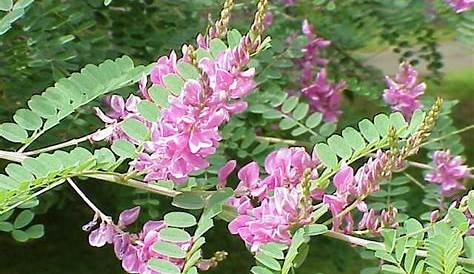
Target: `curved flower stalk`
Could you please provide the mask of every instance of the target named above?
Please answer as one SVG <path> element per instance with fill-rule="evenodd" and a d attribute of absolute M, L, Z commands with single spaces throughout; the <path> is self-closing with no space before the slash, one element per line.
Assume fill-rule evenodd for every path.
<path fill-rule="evenodd" d="M 237 208 L 239 216 L 229 224 L 229 229 L 232 234 L 238 234 L 254 253 L 262 244 L 273 242 L 290 244 L 291 240 L 290 230 L 311 222 L 311 198 L 305 189 L 308 186 L 302 183 L 317 177 L 316 167 L 319 163 L 318 159 L 312 157 L 302 148 L 284 148 L 269 154 L 265 161 L 265 170 L 268 175 L 261 179 L 259 166 L 256 162 L 252 162 L 241 168 L 238 174 L 240 182 L 235 191 L 235 196 L 230 199 L 229 204 Z M 258 205 L 253 205 L 252 200 L 257 201 Z"/>
<path fill-rule="evenodd" d="M 448 5 L 457 13 L 459 13 L 467 11 L 474 7 L 474 1 L 472 0 L 445 0 Z"/>
<path fill-rule="evenodd" d="M 425 179 L 426 180 L 433 183 L 440 184 L 440 191 L 441 195 L 449 197 L 457 193 L 457 192 L 465 190 L 466 188 L 462 181 L 468 178 L 470 174 L 469 170 L 467 165 L 463 165 L 464 160 L 459 156 L 452 156 L 449 151 L 435 151 L 433 155 L 433 160 L 434 168 L 430 172 L 426 174 Z"/>
<path fill-rule="evenodd" d="M 387 104 L 389 104 L 394 111 L 399 111 L 404 115 L 406 119 L 410 119 L 414 112 L 423 106 L 418 99 L 424 92 L 426 88 L 426 84 L 417 82 L 418 73 L 409 63 L 405 62 L 400 64 L 399 71 L 394 80 L 387 76 L 386 77 L 386 83 L 388 88 L 384 90 L 383 98 Z"/>

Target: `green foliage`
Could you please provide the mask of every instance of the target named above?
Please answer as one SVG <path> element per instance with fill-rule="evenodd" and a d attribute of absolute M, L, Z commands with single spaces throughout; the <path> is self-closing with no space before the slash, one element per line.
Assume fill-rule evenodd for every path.
<path fill-rule="evenodd" d="M 35 95 L 29 100 L 28 105 L 31 110 L 18 110 L 15 115 L 18 125 L 11 123 L 5 123 L 0 126 L 0 135 L 8 140 L 12 142 L 30 143 L 46 131 L 59 124 L 61 120 L 71 114 L 77 109 L 105 94 L 136 82 L 144 75 L 148 74 L 147 68 L 141 66 L 135 67 L 132 60 L 129 57 L 125 56 L 113 61 L 109 59 L 98 66 L 90 64 L 86 66 L 78 73 L 74 73 L 68 78 L 64 78 L 58 81 L 54 86 L 47 89 L 40 95 Z M 30 135 L 26 135 L 26 130 L 33 131 Z M 31 122 L 25 123 L 28 118 Z"/>

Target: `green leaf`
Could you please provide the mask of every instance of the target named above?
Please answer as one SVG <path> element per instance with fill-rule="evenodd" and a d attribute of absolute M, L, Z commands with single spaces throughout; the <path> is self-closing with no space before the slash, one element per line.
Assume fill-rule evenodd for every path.
<path fill-rule="evenodd" d="M 200 76 L 199 72 L 194 65 L 185 62 L 181 62 L 176 65 L 177 69 L 178 73 L 179 71 L 180 76 L 187 80 L 188 79 L 192 79 L 197 80 L 201 77 Z"/>
<path fill-rule="evenodd" d="M 388 116 L 384 114 L 379 114 L 374 117 L 374 124 L 378 131 L 381 136 L 384 136 L 388 134 L 388 129 L 391 125 L 390 120 Z"/>
<path fill-rule="evenodd" d="M 24 168 L 38 177 L 43 177 L 47 175 L 48 173 L 48 168 L 47 163 L 43 163 L 43 162 L 33 158 L 28 158 L 24 160 L 22 164 Z"/>
<path fill-rule="evenodd" d="M 203 199 L 201 195 L 197 193 L 191 192 L 184 192 L 174 197 L 173 200 L 172 205 L 173 205 L 180 208 L 189 209 L 199 209 L 203 208 L 205 204 Z"/>
<path fill-rule="evenodd" d="M 376 127 L 367 119 L 365 119 L 358 123 L 359 127 L 359 128 L 362 134 L 369 143 L 371 143 L 375 142 L 379 140 L 379 134 Z"/>
<path fill-rule="evenodd" d="M 280 121 L 279 126 L 281 130 L 287 130 L 292 128 L 296 126 L 297 125 L 297 121 L 294 120 L 289 118 L 285 118 Z"/>
<path fill-rule="evenodd" d="M 166 256 L 173 258 L 183 258 L 186 256 L 186 252 L 180 248 L 180 247 L 175 244 L 166 242 L 156 242 L 153 246 L 152 248 L 154 251 Z"/>
<path fill-rule="evenodd" d="M 261 245 L 260 251 L 266 254 L 267 255 L 272 257 L 276 259 L 284 259 L 284 254 L 281 248 L 277 245 L 275 245 L 271 243 L 270 243 L 262 246 Z"/>
<path fill-rule="evenodd" d="M 405 120 L 403 116 L 400 112 L 395 112 L 390 115 L 390 122 L 391 124 L 397 131 L 407 126 L 407 122 Z"/>
<path fill-rule="evenodd" d="M 17 164 L 12 163 L 6 166 L 5 170 L 6 172 L 10 177 L 19 182 L 27 181 L 31 181 L 35 179 L 33 175 L 25 168 Z"/>
<path fill-rule="evenodd" d="M 282 108 L 282 112 L 287 113 L 291 112 L 297 105 L 299 100 L 299 97 L 295 96 L 291 96 L 283 103 Z"/>
<path fill-rule="evenodd" d="M 42 127 L 42 119 L 35 113 L 30 110 L 26 109 L 21 109 L 16 111 L 15 116 L 14 114 L 13 119 L 17 124 L 25 129 L 30 130 L 36 130 Z"/>
<path fill-rule="evenodd" d="M 404 274 L 406 274 L 406 272 L 402 269 L 396 266 L 392 265 L 388 265 L 384 264 L 386 265 L 382 265 L 382 270 L 389 273 Z"/>
<path fill-rule="evenodd" d="M 421 223 L 415 219 L 411 218 L 404 222 L 404 227 L 406 231 L 407 234 L 412 234 L 411 238 L 414 238 L 418 240 L 422 240 L 424 237 L 424 232 L 422 231 L 423 227 Z"/>
<path fill-rule="evenodd" d="M 1 136 L 9 141 L 16 143 L 25 142 L 28 137 L 26 130 L 16 124 L 12 123 L 5 123 L 0 125 L 0 136 Z"/>
<path fill-rule="evenodd" d="M 23 210 L 15 219 L 13 225 L 15 229 L 19 229 L 24 227 L 30 223 L 33 219 L 34 217 L 34 213 L 30 210 Z"/>
<path fill-rule="evenodd" d="M 163 81 L 166 87 L 167 88 L 168 88 L 173 95 L 178 96 L 179 96 L 183 87 L 185 82 L 177 75 L 173 74 L 168 74 L 163 77 Z"/>
<path fill-rule="evenodd" d="M 109 4 L 113 1 L 111 0 L 104 0 L 104 5 L 106 6 L 111 5 Z"/>
<path fill-rule="evenodd" d="M 321 161 L 324 164 L 328 167 L 333 167 L 337 165 L 338 164 L 338 160 L 336 155 L 330 148 L 327 144 L 322 143 L 315 145 L 316 154 L 317 152 L 318 157 Z"/>
<path fill-rule="evenodd" d="M 33 111 L 38 114 L 42 117 L 47 118 L 51 116 L 55 116 L 56 114 L 56 109 L 55 107 L 49 100 L 42 96 L 38 95 L 37 95 L 32 96 L 32 97 L 28 103 L 28 105 L 32 111 Z"/>
<path fill-rule="evenodd" d="M 179 274 L 180 270 L 177 266 L 170 262 L 169 261 L 160 259 L 153 258 L 148 261 L 147 266 L 153 270 L 157 271 L 158 273 L 169 274 Z"/>
<path fill-rule="evenodd" d="M 304 118 L 308 112 L 309 108 L 309 105 L 306 103 L 299 103 L 296 108 L 293 112 L 293 118 L 297 119 L 295 120 L 300 120 Z"/>
<path fill-rule="evenodd" d="M 118 140 L 113 143 L 111 147 L 112 151 L 120 157 L 125 158 L 132 158 L 134 157 L 136 152 L 135 147 L 134 145 L 129 142 L 125 140 Z"/>
<path fill-rule="evenodd" d="M 169 105 L 169 99 L 168 101 L 169 94 L 168 90 L 162 87 L 155 85 L 151 87 L 150 87 L 148 91 L 152 100 L 161 107 L 163 108 L 167 108 Z"/>
<path fill-rule="evenodd" d="M 142 142 L 147 140 L 149 136 L 149 134 L 148 130 L 143 123 L 133 118 L 128 118 L 130 119 L 125 120 L 121 125 L 122 130 L 130 137 L 138 141 L 142 141 Z"/>
<path fill-rule="evenodd" d="M 142 100 L 137 106 L 137 108 L 141 116 L 147 120 L 151 122 L 156 122 L 160 115 L 160 111 L 156 105 L 148 101 L 144 100 Z"/>
<path fill-rule="evenodd" d="M 409 273 L 411 273 L 412 270 L 415 262 L 416 256 L 416 248 L 410 248 L 407 252 L 404 261 L 404 266 L 405 270 Z"/>
<path fill-rule="evenodd" d="M 283 117 L 283 114 L 277 110 L 271 109 L 263 113 L 263 117 L 266 119 L 279 119 L 279 118 Z"/>
<path fill-rule="evenodd" d="M 450 221 L 450 225 L 451 225 L 457 228 L 462 232 L 464 233 L 468 231 L 469 227 L 469 223 L 466 217 L 461 210 L 460 210 L 456 208 L 450 208 L 448 211 L 448 217 Z"/>
<path fill-rule="evenodd" d="M 305 227 L 305 234 L 308 236 L 316 236 L 322 234 L 323 234 L 328 231 L 328 229 L 325 225 L 319 224 L 311 224 Z"/>
<path fill-rule="evenodd" d="M 8 11 L 12 9 L 13 3 L 13 1 L 11 0 L 0 0 L 0 10 L 4 11 Z"/>
<path fill-rule="evenodd" d="M 317 126 L 321 123 L 322 119 L 322 113 L 318 112 L 313 112 L 306 120 L 305 125 L 310 128 L 313 128 Z"/>
<path fill-rule="evenodd" d="M 364 148 L 365 148 L 366 144 L 361 134 L 353 128 L 351 127 L 347 127 L 342 131 L 342 135 L 344 138 L 347 144 L 348 144 L 356 151 L 360 150 Z"/>
<path fill-rule="evenodd" d="M 332 135 L 327 141 L 327 142 L 329 146 L 332 151 L 336 152 L 337 155 L 343 159 L 349 159 L 352 155 L 352 150 L 351 148 L 340 135 Z"/>
<path fill-rule="evenodd" d="M 256 260 L 264 265 L 269 268 L 273 270 L 277 271 L 281 270 L 281 267 L 278 261 L 272 257 L 268 255 L 263 253 L 260 253 L 255 256 L 255 258 Z"/>
<path fill-rule="evenodd" d="M 16 241 L 21 242 L 25 242 L 29 239 L 29 235 L 25 232 L 21 230 L 13 230 L 12 232 L 12 236 Z"/>
<path fill-rule="evenodd" d="M 229 48 L 233 48 L 238 46 L 242 37 L 242 36 L 238 30 L 234 29 L 233 29 L 227 32 L 227 40 Z"/>
<path fill-rule="evenodd" d="M 386 251 L 378 250 L 375 253 L 375 255 L 376 257 L 384 260 L 385 261 L 393 263 L 397 263 L 397 262 L 394 257 L 387 252 Z"/>
<path fill-rule="evenodd" d="M 0 222 L 0 231 L 6 232 L 10 232 L 13 231 L 14 228 L 12 224 L 8 222 L 4 221 Z"/>
<path fill-rule="evenodd" d="M 196 219 L 194 216 L 188 213 L 184 212 L 170 212 L 164 216 L 164 221 L 166 225 L 173 227 L 177 227 L 184 228 L 193 226 L 197 224 Z"/>
<path fill-rule="evenodd" d="M 36 239 L 40 238 L 44 236 L 44 225 L 40 224 L 37 224 L 30 227 L 25 231 L 30 239 Z"/>
<path fill-rule="evenodd" d="M 266 268 L 265 268 L 261 266 L 254 266 L 253 268 L 252 266 L 251 273 L 256 274 L 274 274 L 274 273 Z"/>
<path fill-rule="evenodd" d="M 173 242 L 186 242 L 190 240 L 191 238 L 189 234 L 189 233 L 184 230 L 176 228 L 170 227 L 166 227 L 168 228 L 164 228 L 159 232 L 160 238 L 166 241 Z"/>
<path fill-rule="evenodd" d="M 227 47 L 225 43 L 221 40 L 219 38 L 215 38 L 210 41 L 210 45 L 209 46 L 211 55 L 215 58 L 219 55 L 218 54 L 222 52 L 227 49 Z"/>
<path fill-rule="evenodd" d="M 337 124 L 335 123 L 325 123 L 319 128 L 319 132 L 322 136 L 326 137 L 329 136 L 334 133 L 334 132 L 337 128 Z"/>
<path fill-rule="evenodd" d="M 395 246 L 396 237 L 397 235 L 397 231 L 392 229 L 382 229 L 381 233 L 384 239 L 384 244 L 387 251 L 391 253 L 393 250 Z"/>

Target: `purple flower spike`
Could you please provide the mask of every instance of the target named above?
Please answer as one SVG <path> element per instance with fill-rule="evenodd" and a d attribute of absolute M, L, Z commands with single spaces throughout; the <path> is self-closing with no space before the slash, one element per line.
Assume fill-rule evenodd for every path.
<path fill-rule="evenodd" d="M 474 0 L 445 0 L 448 5 L 457 13 L 459 13 L 467 11 L 474 7 Z"/>

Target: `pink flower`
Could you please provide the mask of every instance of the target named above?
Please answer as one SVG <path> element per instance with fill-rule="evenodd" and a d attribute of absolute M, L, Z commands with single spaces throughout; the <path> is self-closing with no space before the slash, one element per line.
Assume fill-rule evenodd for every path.
<path fill-rule="evenodd" d="M 231 115 L 245 110 L 248 104 L 242 99 L 257 86 L 254 80 L 255 68 L 244 69 L 250 59 L 249 50 L 256 46 L 248 37 L 243 37 L 237 47 L 223 51 L 213 60 L 209 58 L 202 58 L 197 65 L 202 72 L 199 80 L 187 79 L 178 97 L 169 96 L 170 106 L 161 110 L 161 116 L 158 121 L 153 122 L 145 121 L 138 113 L 136 105 L 141 99 L 131 95 L 125 104 L 123 98 L 114 95 L 111 100 L 111 111 L 106 114 L 97 109 L 98 116 L 112 129 L 107 131 L 99 131 L 94 141 L 106 138 L 110 141 L 118 139 L 125 139 L 139 144 L 127 136 L 117 125 L 125 119 L 132 118 L 141 122 L 148 128 L 152 139 L 142 144 L 144 150 L 131 165 L 138 171 L 145 171 L 145 181 L 164 180 L 172 180 L 177 183 L 186 183 L 189 174 L 205 168 L 209 165 L 207 158 L 215 152 L 220 140 L 219 127 L 228 121 Z M 153 86 L 165 87 L 164 79 L 171 74 L 179 76 L 177 69 L 177 63 L 190 62 L 189 47 L 185 45 L 183 49 L 183 57 L 179 60 L 175 53 L 159 58 L 151 73 L 151 82 Z M 145 100 L 152 101 L 149 95 L 146 79 L 142 79 L 139 84 L 139 88 Z M 210 37 L 198 36 L 198 45 L 206 51 Z"/>
<path fill-rule="evenodd" d="M 236 161 L 234 160 L 230 160 L 232 161 L 228 161 L 218 172 L 218 188 L 224 188 L 226 185 L 227 179 L 228 177 L 236 167 Z"/>
<path fill-rule="evenodd" d="M 274 195 L 262 201 L 260 206 L 250 210 L 245 214 L 240 215 L 229 224 L 229 229 L 232 234 L 238 234 L 250 248 L 253 252 L 257 251 L 262 244 L 271 242 L 275 242 L 287 244 L 291 243 L 290 229 L 298 227 L 307 224 L 311 221 L 311 208 L 305 208 L 301 203 L 301 194 L 299 190 L 295 188 L 291 190 L 283 187 L 279 187 L 274 190 Z"/>
<path fill-rule="evenodd" d="M 456 13 L 459 13 L 470 10 L 474 5 L 474 0 L 445 0 L 447 4 L 451 6 Z"/>
<path fill-rule="evenodd" d="M 106 139 L 111 142 L 120 139 L 125 139 L 130 141 L 136 143 L 136 141 L 126 135 L 118 125 L 118 123 L 126 119 L 131 118 L 138 120 L 143 123 L 143 118 L 140 117 L 138 113 L 137 106 L 141 100 L 139 97 L 132 95 L 129 96 L 126 102 L 124 100 L 121 96 L 117 95 L 113 95 L 106 98 L 106 102 L 110 109 L 108 112 L 104 113 L 99 108 L 95 108 L 96 113 L 99 118 L 106 124 L 106 128 L 111 129 L 109 130 L 100 131 L 90 137 L 92 141 L 98 141 Z"/>
<path fill-rule="evenodd" d="M 428 173 L 425 177 L 426 180 L 430 182 L 436 183 L 441 185 L 440 188 L 441 195 L 446 196 L 451 196 L 460 191 L 465 190 L 465 185 L 460 181 L 469 177 L 470 174 L 467 166 L 463 164 L 463 159 L 459 156 L 452 157 L 449 151 L 435 151 L 433 157 L 434 169 Z"/>
<path fill-rule="evenodd" d="M 337 121 L 338 117 L 341 113 L 340 108 L 341 93 L 346 87 L 345 81 L 340 81 L 339 83 L 335 84 L 328 81 L 326 69 L 321 69 L 321 71 L 317 74 L 315 82 L 307 86 L 302 89 L 302 93 L 306 96 L 310 104 L 310 107 L 315 111 L 321 112 L 323 115 L 323 119 L 328 122 L 332 122 Z"/>
<path fill-rule="evenodd" d="M 180 269 L 184 268 L 185 259 L 171 258 L 152 248 L 157 243 L 166 241 L 160 238 L 160 231 L 166 227 L 163 221 L 148 221 L 143 227 L 140 233 L 136 234 L 127 233 L 121 230 L 116 226 L 112 224 L 110 220 L 106 221 L 104 219 L 102 223 L 97 229 L 92 231 L 89 236 L 90 245 L 100 247 L 108 243 L 114 245 L 114 251 L 118 259 L 122 260 L 122 267 L 128 273 L 151 274 L 160 274 L 155 271 L 148 268 L 148 261 L 153 258 L 166 260 L 175 265 Z M 121 212 L 119 219 L 119 225 L 123 228 L 135 221 L 140 211 L 140 206 Z M 177 246 L 186 252 L 192 247 L 192 240 L 189 241 L 177 243 Z"/>
<path fill-rule="evenodd" d="M 410 119 L 414 112 L 416 110 L 422 107 L 421 103 L 418 99 L 424 92 L 427 84 L 423 83 L 417 84 L 417 78 L 418 74 L 414 68 L 408 63 L 405 62 L 400 65 L 399 72 L 394 80 L 387 76 L 386 77 L 386 82 L 388 89 L 384 89 L 383 99 L 390 105 L 394 111 L 399 111 L 404 115 L 406 119 Z"/>

